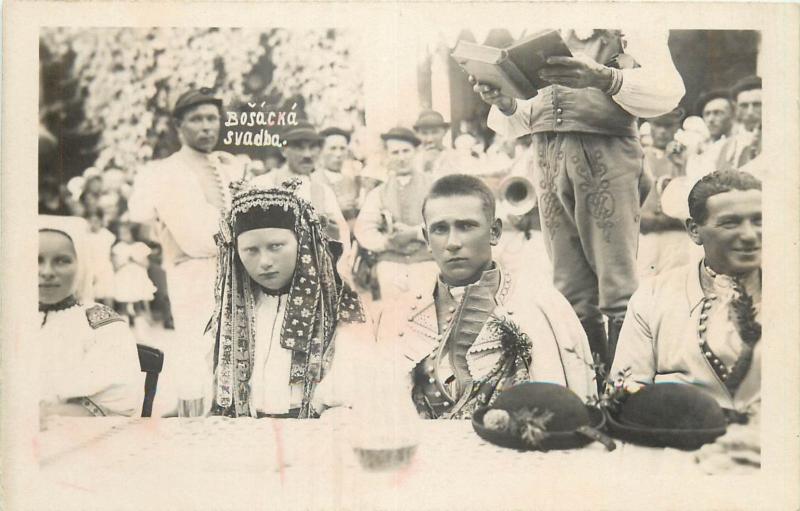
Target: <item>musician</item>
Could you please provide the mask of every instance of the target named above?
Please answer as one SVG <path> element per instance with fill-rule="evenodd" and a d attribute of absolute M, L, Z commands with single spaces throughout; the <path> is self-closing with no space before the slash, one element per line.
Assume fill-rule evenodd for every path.
<path fill-rule="evenodd" d="M 551 84 L 530 100 L 519 100 L 501 94 L 497 88 L 476 83 L 474 89 L 492 107 L 487 121 L 490 128 L 506 137 L 533 133 L 535 183 L 539 200 L 541 224 L 554 271 L 554 283 L 572 304 L 586 331 L 593 351 L 599 354 L 600 360 L 608 362 L 609 357 L 603 314 L 609 317 L 608 337 L 612 346 L 618 334 L 629 298 L 637 287 L 636 262 L 640 206 L 649 189 L 649 180 L 643 168 L 643 154 L 638 135 L 636 116 L 653 117 L 664 114 L 675 108 L 685 92 L 682 80 L 674 66 L 667 44 L 668 34 L 650 31 L 645 35 L 615 30 L 566 31 L 562 34 L 574 57 L 550 57 L 540 76 Z"/>
<path fill-rule="evenodd" d="M 512 274 L 493 260 L 492 252 L 502 233 L 502 222 L 495 217 L 495 201 L 492 193 L 478 177 L 454 174 L 436 180 L 423 205 L 425 239 L 440 273 L 385 304 L 376 321 L 378 345 L 388 359 L 393 357 L 400 379 L 407 378 L 410 395 L 419 413 L 424 418 L 469 418 L 476 408 L 486 404 L 502 389 L 522 381 L 546 381 L 566 386 L 585 399 L 597 394 L 590 365 L 591 356 L 584 332 L 567 301 L 549 285 L 531 286 L 527 279 Z"/>

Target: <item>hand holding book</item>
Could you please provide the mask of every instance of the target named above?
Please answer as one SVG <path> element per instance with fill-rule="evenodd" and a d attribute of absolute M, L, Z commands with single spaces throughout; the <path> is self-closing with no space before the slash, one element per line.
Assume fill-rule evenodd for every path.
<path fill-rule="evenodd" d="M 549 83 L 577 89 L 591 87 L 606 91 L 611 86 L 611 69 L 582 54 L 577 54 L 572 57 L 561 56 L 549 57 L 546 65 L 539 72 L 539 77 Z"/>

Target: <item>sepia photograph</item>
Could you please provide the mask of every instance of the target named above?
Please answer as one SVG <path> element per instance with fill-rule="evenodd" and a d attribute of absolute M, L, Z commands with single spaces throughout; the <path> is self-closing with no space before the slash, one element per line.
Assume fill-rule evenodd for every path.
<path fill-rule="evenodd" d="M 348 4 L 166 4 L 161 17 L 155 4 L 129 4 L 118 18 L 112 5 L 74 3 L 87 17 L 55 4 L 15 2 L 10 15 L 22 24 L 6 32 L 4 76 L 3 150 L 4 303 L 20 292 L 3 316 L 3 509 L 643 509 L 790 509 L 797 506 L 797 78 L 797 6 L 774 7 L 756 20 L 753 6 L 728 4 L 732 20 L 707 21 L 727 4 L 681 4 L 680 10 L 709 9 L 694 25 L 668 21 L 664 5 L 593 5 L 598 17 L 564 4 L 537 18 L 539 4 Z M 33 287 L 32 251 L 38 251 L 38 288 Z"/>

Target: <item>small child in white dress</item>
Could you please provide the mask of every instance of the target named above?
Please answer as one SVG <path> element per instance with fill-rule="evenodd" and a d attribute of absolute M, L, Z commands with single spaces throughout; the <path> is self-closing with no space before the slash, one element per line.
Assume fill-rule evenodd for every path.
<path fill-rule="evenodd" d="M 128 315 L 131 325 L 141 311 L 149 311 L 149 303 L 153 298 L 156 288 L 148 276 L 147 271 L 149 262 L 148 257 L 151 251 L 147 245 L 134 239 L 130 224 L 120 224 L 117 233 L 118 240 L 111 250 L 115 270 L 114 283 L 114 298 L 118 305 L 118 309 Z"/>

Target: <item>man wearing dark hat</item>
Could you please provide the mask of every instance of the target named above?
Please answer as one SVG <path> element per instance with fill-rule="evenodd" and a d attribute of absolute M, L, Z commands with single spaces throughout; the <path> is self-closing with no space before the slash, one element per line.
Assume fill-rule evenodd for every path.
<path fill-rule="evenodd" d="M 388 300 L 407 290 L 414 280 L 428 278 L 435 274 L 436 266 L 426 248 L 422 232 L 422 202 L 432 182 L 431 175 L 415 168 L 414 159 L 420 141 L 411 130 L 401 127 L 396 127 L 381 135 L 385 145 L 388 179 L 368 193 L 355 223 L 354 232 L 356 238 L 362 247 L 378 254 L 376 270 L 382 300 Z"/>
<path fill-rule="evenodd" d="M 286 160 L 285 164 L 279 168 L 251 180 L 254 186 L 265 188 L 275 187 L 292 178 L 300 178 L 301 184 L 297 192 L 299 196 L 311 203 L 326 223 L 328 236 L 342 243 L 346 251 L 349 247 L 350 239 L 350 230 L 339 206 L 335 193 L 316 170 L 323 140 L 311 123 L 305 120 L 299 120 L 296 125 L 289 128 L 284 135 L 283 155 Z"/>
<path fill-rule="evenodd" d="M 469 418 L 476 409 L 493 401 L 502 389 L 527 381 L 543 381 L 567 387 L 586 402 L 598 392 L 591 367 L 591 354 L 585 335 L 569 303 L 550 285 L 532 285 L 530 280 L 509 271 L 493 260 L 493 251 L 502 233 L 502 223 L 496 216 L 494 195 L 484 182 L 475 176 L 452 174 L 435 180 L 422 205 L 425 239 L 436 265 L 438 276 L 429 274 L 404 293 L 384 304 L 376 322 L 378 346 L 393 363 L 395 379 L 408 382 L 410 396 L 421 416 L 433 419 Z"/>
<path fill-rule="evenodd" d="M 420 140 L 421 146 L 416 158 L 416 163 L 419 169 L 431 174 L 436 178 L 459 171 L 457 160 L 457 155 L 454 150 L 445 147 L 443 141 L 450 124 L 446 122 L 440 113 L 432 110 L 426 110 L 421 112 L 413 127 L 416 134 Z"/>
<path fill-rule="evenodd" d="M 703 94 L 698 101 L 696 107 L 696 112 L 701 115 L 709 133 L 709 139 L 698 145 L 695 152 L 687 157 L 686 175 L 700 177 L 714 171 L 721 149 L 730 135 L 733 126 L 734 116 L 734 105 L 728 90 L 718 89 Z"/>
<path fill-rule="evenodd" d="M 646 30 L 564 30 L 561 35 L 574 57 L 550 57 L 539 75 L 550 84 L 529 100 L 513 99 L 490 85 L 475 83 L 474 88 L 485 102 L 493 105 L 487 120 L 488 126 L 505 137 L 533 134 L 533 167 L 543 234 L 554 269 L 554 283 L 574 307 L 600 360 L 609 361 L 608 348 L 617 336 L 629 298 L 638 285 L 636 261 L 640 206 L 650 187 L 642 165 L 643 155 L 638 135 L 637 117 L 652 118 L 669 112 L 677 106 L 685 91 L 682 79 L 675 67 L 667 44 L 668 31 L 654 31 L 649 26 Z M 608 319 L 608 342 L 604 324 L 604 314 Z"/>
<path fill-rule="evenodd" d="M 335 193 L 344 217 L 351 227 L 358 213 L 358 204 L 360 189 L 360 184 L 359 180 L 361 168 L 360 163 L 348 157 L 351 133 L 338 127 L 330 127 L 320 131 L 323 141 L 321 154 L 322 168 L 314 173 L 324 182 L 332 188 Z"/>
<path fill-rule="evenodd" d="M 162 247 L 176 335 L 187 350 L 196 352 L 209 316 L 213 311 L 213 297 L 217 252 L 214 236 L 218 228 L 221 212 L 230 206 L 229 182 L 243 178 L 244 169 L 231 154 L 214 150 L 219 137 L 222 101 L 214 96 L 212 90 L 203 88 L 187 91 L 178 98 L 173 111 L 173 117 L 182 148 L 165 159 L 151 162 L 139 171 L 128 204 L 130 221 L 151 224 L 154 228 L 155 236 Z"/>
<path fill-rule="evenodd" d="M 630 300 L 610 375 L 614 379 L 629 370 L 631 375 L 625 385 L 677 382 L 695 385 L 711 394 L 723 408 L 743 411 L 760 398 L 761 328 L 761 182 L 751 175 L 741 171 L 718 171 L 704 177 L 692 187 L 688 200 L 689 217 L 686 226 L 690 239 L 704 250 L 704 257 L 643 282 Z"/>
<path fill-rule="evenodd" d="M 757 76 L 750 76 L 742 79 L 733 86 L 732 95 L 736 104 L 736 114 L 738 125 L 738 129 L 735 135 L 729 138 L 721 150 L 717 165 L 718 170 L 740 168 L 760 155 L 761 151 L 762 109 L 762 79 Z"/>
<path fill-rule="evenodd" d="M 639 249 L 637 256 L 638 271 L 640 277 L 656 275 L 667 269 L 685 264 L 688 260 L 689 241 L 686 236 L 683 223 L 664 214 L 661 209 L 660 199 L 662 184 L 673 178 L 684 175 L 686 148 L 674 138 L 680 128 L 684 110 L 678 108 L 667 114 L 650 119 L 653 144 L 644 149 L 645 162 L 655 181 L 656 185 L 647 196 L 641 210 Z"/>

